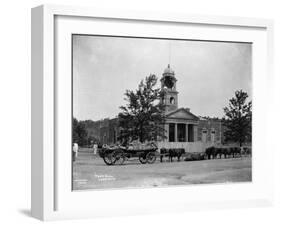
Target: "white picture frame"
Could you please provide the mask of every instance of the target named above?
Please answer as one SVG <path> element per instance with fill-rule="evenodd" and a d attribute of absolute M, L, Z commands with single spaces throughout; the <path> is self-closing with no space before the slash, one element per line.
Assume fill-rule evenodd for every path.
<path fill-rule="evenodd" d="M 32 9 L 32 187 L 31 213 L 33 217 L 43 220 L 124 215 L 166 212 L 173 212 L 199 209 L 258 206 L 270 205 L 273 200 L 273 180 L 271 176 L 273 171 L 273 150 L 269 150 L 266 138 L 260 139 L 263 134 L 259 131 L 267 132 L 267 110 L 271 104 L 270 98 L 272 94 L 273 30 L 273 21 L 264 19 L 190 15 L 164 13 L 121 11 L 115 11 L 78 7 L 50 5 L 44 5 Z M 77 192 L 72 192 L 69 186 L 71 176 L 70 161 L 63 162 L 64 157 L 70 153 L 67 148 L 62 148 L 63 141 L 57 139 L 60 133 L 71 130 L 71 123 L 64 119 L 63 115 L 69 115 L 69 111 L 60 109 L 69 109 L 69 90 L 71 90 L 71 82 L 68 78 L 71 69 L 57 64 L 68 65 L 70 57 L 66 62 L 60 61 L 60 54 L 63 50 L 63 56 L 69 56 L 68 35 L 77 31 L 86 33 L 90 25 L 99 26 L 105 20 L 110 22 L 109 26 L 114 34 L 114 23 L 121 23 L 126 22 L 126 26 L 140 25 L 145 24 L 142 29 L 119 30 L 119 35 L 139 35 L 145 32 L 149 36 L 145 26 L 189 26 L 195 29 L 192 38 L 196 39 L 209 36 L 208 40 L 222 40 L 249 41 L 255 43 L 254 52 L 253 76 L 254 80 L 253 135 L 253 149 L 257 151 L 253 158 L 253 182 L 248 184 L 239 184 L 192 186 L 164 188 Z M 173 37 L 180 34 L 170 34 L 166 30 L 158 34 Z M 100 31 L 96 30 L 96 34 L 100 32 L 110 34 L 111 30 Z M 66 44 L 65 49 L 60 39 L 64 40 Z M 65 76 L 55 76 L 63 72 Z M 212 198 L 207 194 L 216 194 Z M 121 198 L 125 197 L 134 197 L 134 199 Z M 262 151 L 267 151 L 264 157 Z M 61 107 L 60 103 L 67 103 Z M 232 29 L 237 30 L 234 34 Z"/>

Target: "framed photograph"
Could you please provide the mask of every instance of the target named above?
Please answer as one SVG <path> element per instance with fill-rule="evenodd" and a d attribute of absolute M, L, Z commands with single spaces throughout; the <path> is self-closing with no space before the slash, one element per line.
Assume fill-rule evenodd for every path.
<path fill-rule="evenodd" d="M 269 149 L 266 137 L 269 133 L 267 125 L 268 110 L 271 106 L 273 22 L 265 19 L 185 15 L 179 14 L 117 11 L 61 6 L 45 5 L 32 9 L 32 216 L 44 220 L 185 211 L 197 209 L 259 206 L 271 204 L 273 200 L 272 165 L 273 150 Z"/>

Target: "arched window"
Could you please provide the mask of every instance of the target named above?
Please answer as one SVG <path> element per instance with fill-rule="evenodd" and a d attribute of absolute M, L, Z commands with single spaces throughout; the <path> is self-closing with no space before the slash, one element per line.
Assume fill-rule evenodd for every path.
<path fill-rule="evenodd" d="M 170 104 L 175 104 L 175 99 L 176 98 L 172 97 L 170 99 Z"/>

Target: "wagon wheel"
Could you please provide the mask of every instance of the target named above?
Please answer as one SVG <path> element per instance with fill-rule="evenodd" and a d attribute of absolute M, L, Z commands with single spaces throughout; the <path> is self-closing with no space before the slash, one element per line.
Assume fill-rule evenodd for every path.
<path fill-rule="evenodd" d="M 146 155 L 146 159 L 147 163 L 152 164 L 156 161 L 156 154 L 154 152 L 150 152 Z"/>
<path fill-rule="evenodd" d="M 113 153 L 113 162 L 114 160 L 113 164 L 122 165 L 124 162 L 126 157 L 125 156 L 125 155 L 123 151 L 117 151 Z"/>
<path fill-rule="evenodd" d="M 147 160 L 146 162 L 146 158 L 145 154 L 141 154 L 140 156 L 139 154 L 139 160 L 142 164 L 146 164 Z"/>
<path fill-rule="evenodd" d="M 112 165 L 114 163 L 113 160 L 112 154 L 114 153 L 105 153 L 103 157 L 104 162 L 108 165 Z"/>

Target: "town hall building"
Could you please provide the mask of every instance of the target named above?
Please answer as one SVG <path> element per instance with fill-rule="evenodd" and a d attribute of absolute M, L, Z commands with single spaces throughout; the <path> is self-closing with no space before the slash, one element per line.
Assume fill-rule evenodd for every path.
<path fill-rule="evenodd" d="M 224 128 L 220 119 L 216 118 L 203 117 L 194 115 L 187 107 L 178 107 L 179 92 L 177 89 L 177 81 L 175 71 L 173 71 L 169 64 L 164 71 L 160 80 L 161 84 L 161 88 L 164 94 L 162 99 L 160 100 L 164 106 L 165 116 L 164 129 L 165 127 L 165 140 L 158 140 L 158 146 L 161 147 L 175 148 L 198 149 L 198 145 L 202 148 L 208 145 L 219 144 L 223 143 L 223 132 Z M 89 134 L 94 136 L 99 142 L 107 144 L 113 144 L 117 142 L 119 134 L 121 130 L 118 126 L 118 118 L 114 118 L 112 119 L 105 119 L 93 122 L 91 127 L 87 129 Z"/>

